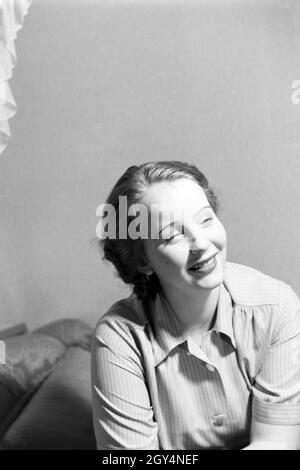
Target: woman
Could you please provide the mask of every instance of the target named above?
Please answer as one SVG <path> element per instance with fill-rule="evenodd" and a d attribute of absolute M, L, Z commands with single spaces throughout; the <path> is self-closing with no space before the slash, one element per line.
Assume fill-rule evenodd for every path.
<path fill-rule="evenodd" d="M 226 261 L 226 231 L 217 216 L 217 199 L 206 178 L 195 166 L 175 161 L 161 161 L 130 167 L 116 183 L 107 201 L 116 211 L 117 235 L 102 239 L 104 258 L 112 262 L 124 282 L 133 286 L 133 293 L 127 298 L 115 303 L 98 322 L 93 339 L 92 362 L 93 416 L 98 449 L 296 449 L 299 438 L 300 410 L 300 301 L 289 286 L 256 270 Z M 147 208 L 148 226 L 148 237 L 118 237 L 122 223 L 128 228 L 133 219 L 120 214 L 120 196 L 126 196 L 128 205 L 139 204 Z M 154 217 L 153 207 L 159 208 L 160 217 Z"/>

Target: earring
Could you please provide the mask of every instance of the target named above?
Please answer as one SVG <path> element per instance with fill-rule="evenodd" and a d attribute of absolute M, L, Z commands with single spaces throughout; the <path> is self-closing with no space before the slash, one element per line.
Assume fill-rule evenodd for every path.
<path fill-rule="evenodd" d="M 150 274 L 148 273 L 145 274 L 146 276 L 147 281 L 150 281 L 150 278 L 153 273 L 152 271 Z"/>
<path fill-rule="evenodd" d="M 192 250 L 191 248 L 190 252 L 194 255 L 196 254 L 201 250 L 198 249 Z"/>

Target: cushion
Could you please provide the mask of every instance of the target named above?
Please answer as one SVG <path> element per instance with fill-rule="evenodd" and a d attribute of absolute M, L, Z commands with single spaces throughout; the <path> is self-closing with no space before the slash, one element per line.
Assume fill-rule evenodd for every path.
<path fill-rule="evenodd" d="M 73 450 L 96 449 L 93 427 L 90 370 L 90 353 L 78 347 L 74 347 L 69 349 L 65 357 L 61 360 L 52 373 L 37 391 L 21 414 L 3 437 L 0 448 L 4 450 L 53 450 L 58 449 Z"/>
<path fill-rule="evenodd" d="M 70 319 L 62 319 L 52 322 L 41 327 L 34 331 L 51 335 L 63 342 L 67 347 L 74 346 L 79 346 L 84 349 L 90 350 L 91 344 L 92 330 L 90 326 L 86 323 L 78 319 L 68 318 Z"/>
<path fill-rule="evenodd" d="M 0 438 L 10 424 L 16 417 L 30 398 L 32 394 L 42 382 L 52 371 L 57 362 L 63 357 L 66 352 L 66 346 L 59 340 L 51 336 L 40 333 L 32 333 L 9 338 L 5 340 L 6 350 L 6 364 L 0 366 Z"/>
<path fill-rule="evenodd" d="M 0 339 L 3 340 L 13 336 L 24 334 L 28 332 L 28 328 L 26 324 L 24 323 L 19 323 L 5 328 L 0 330 Z"/>

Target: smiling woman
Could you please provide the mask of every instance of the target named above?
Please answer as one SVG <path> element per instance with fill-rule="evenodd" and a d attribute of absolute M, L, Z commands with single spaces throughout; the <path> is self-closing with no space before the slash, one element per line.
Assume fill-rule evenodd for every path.
<path fill-rule="evenodd" d="M 130 167 L 117 182 L 106 201 L 115 208 L 117 216 L 120 212 L 119 197 L 126 196 L 128 205 L 142 203 L 150 210 L 153 205 L 160 208 L 160 217 L 153 222 L 155 236 L 142 239 L 107 237 L 101 241 L 105 259 L 111 261 L 125 283 L 132 285 L 133 291 L 130 296 L 115 303 L 99 321 L 94 332 L 92 352 L 92 374 L 94 426 L 98 449 L 252 449 L 261 448 L 295 449 L 298 443 L 300 418 L 300 362 L 297 354 L 300 342 L 300 300 L 287 284 L 248 267 L 226 261 L 227 236 L 218 214 L 217 199 L 205 176 L 195 166 L 176 161 L 161 161 Z"/>

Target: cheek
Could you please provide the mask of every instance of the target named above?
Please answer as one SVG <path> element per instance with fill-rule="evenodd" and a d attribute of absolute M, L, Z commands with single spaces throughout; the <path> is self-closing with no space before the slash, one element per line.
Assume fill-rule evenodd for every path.
<path fill-rule="evenodd" d="M 178 243 L 176 246 L 165 248 L 162 250 L 157 250 L 154 261 L 156 265 L 160 270 L 165 272 L 177 270 L 181 269 L 182 265 L 186 264 L 186 256 L 185 252 L 182 246 L 181 248 Z"/>
<path fill-rule="evenodd" d="M 159 245 L 159 244 L 155 243 L 155 241 L 150 240 L 149 243 L 145 243 L 145 250 L 149 263 L 154 269 L 157 273 L 160 272 L 167 271 L 170 267 L 172 264 L 172 258 L 165 253 Z"/>
<path fill-rule="evenodd" d="M 161 266 L 162 266 L 167 270 L 171 268 L 180 264 L 178 253 L 171 251 L 164 251 L 163 253 L 161 252 L 158 253 L 158 257 L 157 258 Z"/>
<path fill-rule="evenodd" d="M 227 235 L 225 229 L 223 225 L 219 220 L 214 235 L 215 242 L 219 247 L 220 248 L 226 248 L 227 242 Z"/>

